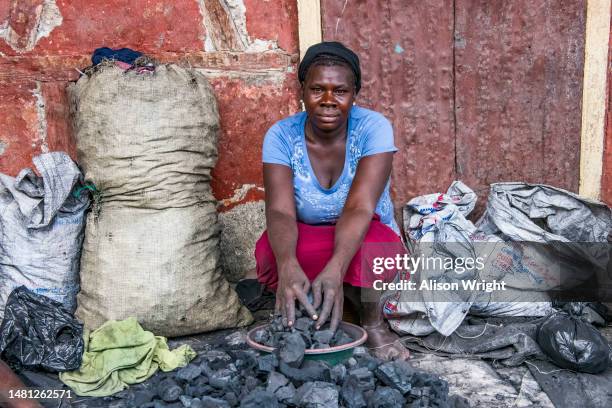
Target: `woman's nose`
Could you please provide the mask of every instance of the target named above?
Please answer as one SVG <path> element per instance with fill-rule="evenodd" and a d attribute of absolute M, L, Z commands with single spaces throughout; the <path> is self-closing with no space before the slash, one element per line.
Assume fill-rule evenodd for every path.
<path fill-rule="evenodd" d="M 332 91 L 326 91 L 328 92 L 324 92 L 322 97 L 321 100 L 321 104 L 330 105 L 336 105 L 337 102 L 336 101 L 334 95 Z"/>

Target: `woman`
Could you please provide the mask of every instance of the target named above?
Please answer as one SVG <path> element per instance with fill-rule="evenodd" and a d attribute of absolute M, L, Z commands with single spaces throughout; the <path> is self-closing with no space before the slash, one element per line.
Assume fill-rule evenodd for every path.
<path fill-rule="evenodd" d="M 259 281 L 275 290 L 277 295 L 276 308 L 291 326 L 295 319 L 295 300 L 299 302 L 320 327 L 330 318 L 331 329 L 335 330 L 342 317 L 344 295 L 358 305 L 362 326 L 368 331 L 368 344 L 379 357 L 386 359 L 407 358 L 409 354 L 383 319 L 379 298 L 366 302 L 360 299 L 360 288 L 372 287 L 374 277 L 369 269 L 361 267 L 362 244 L 389 243 L 395 252 L 403 250 L 389 194 L 389 181 L 395 149 L 391 124 L 381 114 L 353 105 L 362 84 L 358 56 L 339 42 L 324 42 L 310 47 L 300 65 L 299 74 L 305 111 L 278 122 L 266 133 L 263 149 L 263 168 L 266 197 L 266 213 L 267 229 L 256 245 L 257 272 Z M 388 271 L 384 279 L 391 280 L 396 271 Z M 312 304 L 308 298 L 308 292 L 312 290 Z M 321 306 L 320 316 L 315 312 Z"/>

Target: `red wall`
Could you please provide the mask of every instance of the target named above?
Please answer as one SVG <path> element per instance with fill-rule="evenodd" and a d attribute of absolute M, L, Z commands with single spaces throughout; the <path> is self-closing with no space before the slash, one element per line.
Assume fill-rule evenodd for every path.
<path fill-rule="evenodd" d="M 261 197 L 261 145 L 264 133 L 272 123 L 298 110 L 298 88 L 295 72 L 298 59 L 297 8 L 295 0 L 110 0 L 103 1 L 28 0 L 0 0 L 0 172 L 15 175 L 23 168 L 31 165 L 31 157 L 45 151 L 65 150 L 75 158 L 75 146 L 70 127 L 65 89 L 68 82 L 78 80 L 78 70 L 89 66 L 91 54 L 95 48 L 103 46 L 133 48 L 164 62 L 175 62 L 205 69 L 217 94 L 222 128 L 219 141 L 219 160 L 214 172 L 213 190 L 225 210 L 242 201 Z"/>

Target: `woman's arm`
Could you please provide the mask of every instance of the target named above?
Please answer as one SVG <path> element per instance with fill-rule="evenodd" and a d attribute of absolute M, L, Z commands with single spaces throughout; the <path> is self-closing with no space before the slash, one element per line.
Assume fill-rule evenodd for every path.
<path fill-rule="evenodd" d="M 25 390 L 26 386 L 22 382 L 4 362 L 0 359 L 0 406 L 4 406 L 8 408 L 41 408 L 41 405 L 37 401 L 29 399 L 10 398 L 9 391 Z"/>
<path fill-rule="evenodd" d="M 371 155 L 360 159 L 355 177 L 352 184 L 342 213 L 336 225 L 334 251 L 332 257 L 322 272 L 312 284 L 313 291 L 314 307 L 318 308 L 321 303 L 323 304 L 317 327 L 321 326 L 327 319 L 331 312 L 331 329 L 335 330 L 342 317 L 343 297 L 342 283 L 344 276 L 353 257 L 359 248 L 368 230 L 377 204 L 389 178 L 392 166 L 393 152 L 388 152 Z"/>
<path fill-rule="evenodd" d="M 290 327 L 295 319 L 295 299 L 301 303 L 313 319 L 317 318 L 314 307 L 308 302 L 307 294 L 310 289 L 310 283 L 299 264 L 295 252 L 298 235 L 292 171 L 289 167 L 278 164 L 263 164 L 266 210 L 266 219 L 268 238 L 276 260 L 279 280 L 276 299 L 276 311 L 281 313 L 283 317 L 287 319 L 287 323 Z"/>

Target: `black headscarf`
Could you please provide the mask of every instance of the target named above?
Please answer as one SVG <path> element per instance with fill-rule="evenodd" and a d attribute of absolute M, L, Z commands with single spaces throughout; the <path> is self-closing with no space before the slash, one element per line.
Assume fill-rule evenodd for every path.
<path fill-rule="evenodd" d="M 361 87 L 361 71 L 358 56 L 351 50 L 343 45 L 342 43 L 333 41 L 334 42 L 323 42 L 310 46 L 300 64 L 298 70 L 298 78 L 302 84 L 305 80 L 307 71 L 315 58 L 319 55 L 324 54 L 336 56 L 348 63 L 354 73 L 355 79 L 356 93 L 358 93 Z"/>

